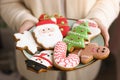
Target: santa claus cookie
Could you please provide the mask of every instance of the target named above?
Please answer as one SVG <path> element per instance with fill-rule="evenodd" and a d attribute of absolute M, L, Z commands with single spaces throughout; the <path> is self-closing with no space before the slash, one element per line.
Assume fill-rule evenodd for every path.
<path fill-rule="evenodd" d="M 75 24 L 74 22 L 73 28 L 74 27 L 80 26 L 79 25 L 84 23 L 87 22 L 88 22 L 88 25 L 90 30 L 90 34 L 88 36 L 88 40 L 90 43 L 90 40 L 101 33 L 101 31 L 98 27 L 97 23 L 95 21 L 88 19 L 82 19 L 78 20 Z"/>
<path fill-rule="evenodd" d="M 99 46 L 97 43 L 90 43 L 84 48 L 86 49 L 83 49 L 80 53 L 80 58 L 82 63 L 84 64 L 88 63 L 94 59 L 94 58 L 97 59 L 104 59 L 108 57 L 110 52 L 108 48 L 103 46 Z"/>
<path fill-rule="evenodd" d="M 60 32 L 59 27 L 54 21 L 57 19 L 53 18 L 48 20 L 43 20 L 39 22 L 36 24 L 36 28 L 33 30 L 33 34 L 35 39 L 37 43 L 43 47 L 45 49 L 53 49 L 56 44 L 58 41 L 62 41 L 63 37 L 61 31 Z"/>
<path fill-rule="evenodd" d="M 66 58 L 67 52 L 66 54 L 67 50 L 67 46 L 65 42 L 60 41 L 60 42 L 57 43 L 54 49 L 53 58 L 54 62 L 54 66 L 60 69 L 61 70 L 71 70 L 75 69 L 75 67 L 79 65 L 80 61 L 79 56 L 75 54 L 68 54 L 68 55 Z"/>
<path fill-rule="evenodd" d="M 31 60 L 26 60 L 27 67 L 30 68 L 36 72 L 41 72 L 46 71 L 46 70 L 51 68 L 53 65 L 52 57 L 53 53 L 53 50 L 45 50 L 43 51 L 42 51 L 38 54 L 32 55 L 34 56 L 29 59 Z"/>
<path fill-rule="evenodd" d="M 46 14 L 42 14 L 39 19 L 39 21 L 46 20 L 50 20 L 48 19 L 55 18 L 56 20 L 56 24 L 58 25 L 61 32 L 63 36 L 64 37 L 65 37 L 70 29 L 70 25 L 69 27 L 68 22 L 66 18 L 62 16 L 57 14 L 50 16 Z"/>
<path fill-rule="evenodd" d="M 40 48 L 36 43 L 31 33 L 32 32 L 26 31 L 22 32 L 24 33 L 15 33 L 14 36 L 16 40 L 17 43 L 16 44 L 17 49 L 22 50 L 26 50 L 30 53 L 35 54 L 35 53 L 38 49 L 39 48 Z"/>

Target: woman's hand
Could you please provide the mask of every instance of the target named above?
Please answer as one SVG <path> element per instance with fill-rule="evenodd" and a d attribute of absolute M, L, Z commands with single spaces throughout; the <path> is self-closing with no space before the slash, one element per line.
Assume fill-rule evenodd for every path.
<path fill-rule="evenodd" d="M 110 37 L 107 29 L 105 29 L 107 28 L 101 25 L 99 25 L 99 27 L 101 30 L 101 32 L 103 36 L 105 42 L 105 46 L 108 47 L 109 47 L 109 43 Z"/>
<path fill-rule="evenodd" d="M 91 19 L 93 20 L 97 23 L 99 28 L 101 29 L 101 33 L 104 39 L 105 45 L 107 47 L 109 47 L 109 43 L 110 37 L 108 31 L 108 29 L 102 24 L 100 20 L 96 19 Z"/>
<path fill-rule="evenodd" d="M 21 26 L 19 30 L 20 33 L 24 33 L 23 32 L 28 30 L 32 28 L 34 25 L 35 27 L 35 22 L 28 20 L 24 22 Z"/>

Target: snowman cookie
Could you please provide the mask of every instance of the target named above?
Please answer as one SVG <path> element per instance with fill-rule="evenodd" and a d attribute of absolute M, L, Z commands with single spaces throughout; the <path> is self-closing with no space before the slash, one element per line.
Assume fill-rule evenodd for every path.
<path fill-rule="evenodd" d="M 29 59 L 31 60 L 26 60 L 27 67 L 30 68 L 36 72 L 42 72 L 47 70 L 48 69 L 52 68 L 53 64 L 52 58 L 53 52 L 53 50 L 45 50 L 43 51 L 42 51 L 38 54 L 32 55 L 34 56 Z"/>

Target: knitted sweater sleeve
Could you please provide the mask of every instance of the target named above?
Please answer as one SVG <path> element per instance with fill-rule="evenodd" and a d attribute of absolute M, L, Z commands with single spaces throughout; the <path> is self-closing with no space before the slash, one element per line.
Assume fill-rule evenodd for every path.
<path fill-rule="evenodd" d="M 39 21 L 37 20 L 38 19 L 34 17 L 30 11 L 26 8 L 22 2 L 22 0 L 1 0 L 0 6 L 1 4 L 0 9 L 1 7 L 1 14 L 0 12 L 2 19 L 3 17 L 3 19 L 8 25 L 10 27 L 14 30 L 18 30 L 20 26 L 25 22 L 23 21 L 29 20 L 33 20 L 35 22 Z"/>
<path fill-rule="evenodd" d="M 111 24 L 117 17 L 119 13 L 119 0 L 97 0 L 96 4 L 94 6 L 87 16 L 87 18 L 96 18 L 97 19 L 108 29 Z"/>

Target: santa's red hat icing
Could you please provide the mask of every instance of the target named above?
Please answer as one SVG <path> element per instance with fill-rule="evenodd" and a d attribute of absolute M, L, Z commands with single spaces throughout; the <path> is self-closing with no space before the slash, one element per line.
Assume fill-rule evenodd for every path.
<path fill-rule="evenodd" d="M 47 14 L 43 14 L 39 17 L 39 21 L 50 19 L 50 16 Z"/>
<path fill-rule="evenodd" d="M 35 25 L 38 26 L 46 24 L 56 24 L 56 22 L 51 19 L 47 20 L 40 21 Z"/>

